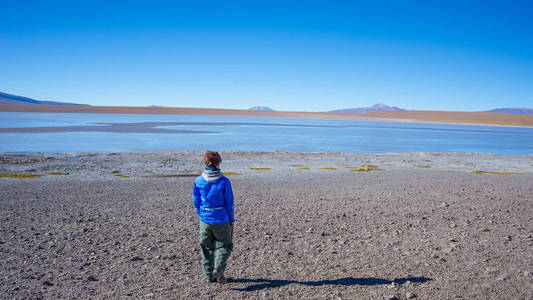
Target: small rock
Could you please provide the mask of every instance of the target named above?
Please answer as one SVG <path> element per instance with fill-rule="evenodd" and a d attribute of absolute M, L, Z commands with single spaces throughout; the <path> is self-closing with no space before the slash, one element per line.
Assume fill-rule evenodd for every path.
<path fill-rule="evenodd" d="M 399 298 L 395 295 L 388 295 L 384 297 L 386 300 L 399 300 Z"/>
<path fill-rule="evenodd" d="M 455 222 L 451 222 L 453 223 L 450 223 L 450 227 L 453 228 L 457 227 L 457 226 Z"/>
<path fill-rule="evenodd" d="M 449 204 L 445 202 L 443 202 L 440 204 L 441 205 L 439 206 L 444 208 L 445 207 L 449 207 Z"/>
<path fill-rule="evenodd" d="M 454 250 L 452 247 L 445 247 L 447 248 L 443 248 L 442 251 L 443 253 L 448 254 L 452 253 Z"/>
<path fill-rule="evenodd" d="M 48 281 L 44 281 L 43 284 L 45 286 L 53 286 L 54 284 L 52 282 Z"/>
<path fill-rule="evenodd" d="M 512 237 L 510 236 L 506 236 L 505 240 L 506 239 L 508 241 L 512 241 Z"/>
<path fill-rule="evenodd" d="M 140 261 L 144 260 L 144 259 L 138 256 L 134 256 L 130 258 L 130 261 Z"/>
<path fill-rule="evenodd" d="M 90 281 L 98 281 L 98 280 L 95 276 L 91 275 L 87 277 L 87 280 Z"/>
<path fill-rule="evenodd" d="M 406 298 L 409 299 L 411 299 L 416 298 L 416 294 L 409 292 L 406 293 Z"/>

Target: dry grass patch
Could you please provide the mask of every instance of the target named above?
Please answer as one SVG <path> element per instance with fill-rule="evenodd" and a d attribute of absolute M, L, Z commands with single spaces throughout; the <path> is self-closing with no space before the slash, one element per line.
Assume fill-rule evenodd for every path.
<path fill-rule="evenodd" d="M 413 165 L 414 167 L 423 168 L 431 168 L 431 166 L 427 165 Z"/>
<path fill-rule="evenodd" d="M 3 178 L 37 178 L 47 175 L 45 174 L 36 174 L 18 173 L 0 173 L 0 177 Z"/>
<path fill-rule="evenodd" d="M 504 175 L 517 175 L 522 173 L 512 172 L 504 172 L 486 171 L 479 170 L 477 171 L 473 171 L 468 173 L 475 174 L 487 174 Z"/>
<path fill-rule="evenodd" d="M 365 165 L 361 166 L 357 169 L 353 169 L 350 171 L 383 171 L 385 170 L 378 167 L 379 166 L 371 165 Z"/>
<path fill-rule="evenodd" d="M 235 175 L 239 175 L 239 173 L 235 172 L 223 172 L 223 175 L 228 176 Z"/>

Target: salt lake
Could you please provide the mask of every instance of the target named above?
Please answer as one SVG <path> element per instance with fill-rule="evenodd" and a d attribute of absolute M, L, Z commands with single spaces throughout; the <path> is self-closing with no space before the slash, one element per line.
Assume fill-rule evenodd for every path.
<path fill-rule="evenodd" d="M 283 151 L 314 152 L 326 151 L 354 153 L 444 152 L 477 153 L 487 153 L 521 155 L 533 154 L 533 128 L 422 123 L 402 122 L 386 122 L 343 120 L 261 118 L 226 116 L 158 115 L 140 114 L 47 113 L 46 113 L 0 112 L 0 128 L 57 127 L 85 128 L 81 131 L 72 131 L 45 133 L 0 133 L 0 152 L 103 152 L 208 150 Z M 139 123 L 156 122 L 157 128 L 187 131 L 206 131 L 210 133 L 146 132 L 112 132 L 92 131 L 88 126 L 102 126 L 101 123 L 110 124 Z"/>

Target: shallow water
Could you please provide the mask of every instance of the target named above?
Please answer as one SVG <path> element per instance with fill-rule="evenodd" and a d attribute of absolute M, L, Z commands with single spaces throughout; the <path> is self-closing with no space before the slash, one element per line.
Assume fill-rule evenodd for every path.
<path fill-rule="evenodd" d="M 437 152 L 488 153 L 522 155 L 533 153 L 533 128 L 525 128 L 396 122 L 381 122 L 346 120 L 288 119 L 220 116 L 158 115 L 123 114 L 23 113 L 0 112 L 0 128 L 84 126 L 94 126 L 98 123 L 128 123 L 157 122 L 157 128 L 193 131 L 207 131 L 215 133 L 194 133 L 106 132 L 79 131 L 48 133 L 0 133 L 0 151 L 11 152 L 25 152 L 29 151 L 50 152 L 171 151 L 195 150 L 202 151 L 209 149 L 226 150 L 271 151 L 297 151 L 310 152 L 327 151 L 355 153 Z M 181 122 L 169 124 L 164 122 Z"/>

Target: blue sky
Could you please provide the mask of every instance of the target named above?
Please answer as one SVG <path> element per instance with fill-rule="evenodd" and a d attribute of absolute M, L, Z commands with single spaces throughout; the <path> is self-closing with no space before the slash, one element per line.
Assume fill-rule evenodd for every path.
<path fill-rule="evenodd" d="M 0 1 L 0 91 L 44 100 L 67 101 L 97 105 L 204 107 L 245 109 L 260 104 L 279 110 L 317 111 L 366 106 L 380 102 L 409 109 L 478 111 L 501 107 L 533 107 L 533 3 L 529 1 L 285 1 L 119 1 Z"/>

